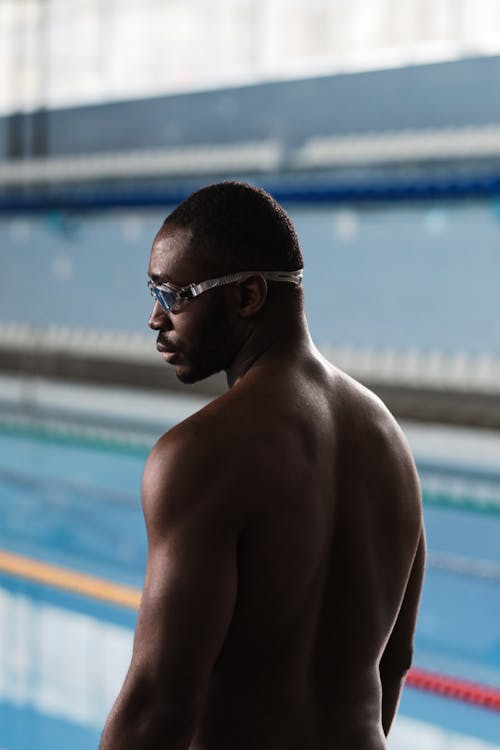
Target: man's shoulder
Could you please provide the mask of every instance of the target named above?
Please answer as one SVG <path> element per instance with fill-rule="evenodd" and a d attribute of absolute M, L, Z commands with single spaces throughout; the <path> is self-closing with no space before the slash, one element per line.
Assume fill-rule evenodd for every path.
<path fill-rule="evenodd" d="M 406 457 L 412 462 L 412 457 L 407 440 L 395 417 L 381 398 L 369 388 L 342 371 L 337 370 L 337 387 L 340 397 L 341 406 L 340 410 L 344 436 L 350 437 L 358 443 L 373 452 L 398 458 Z"/>
<path fill-rule="evenodd" d="M 199 516 L 224 518 L 235 526 L 239 526 L 250 504 L 251 476 L 250 465 L 241 439 L 237 440 L 237 434 L 222 415 L 204 408 L 166 432 L 157 442 L 150 453 L 144 470 L 142 493 L 145 519 L 158 520 L 162 525 Z"/>
<path fill-rule="evenodd" d="M 344 399 L 339 434 L 341 462 L 342 469 L 347 467 L 347 477 L 357 477 L 360 487 L 365 488 L 368 481 L 373 495 L 390 502 L 391 512 L 397 507 L 404 507 L 410 526 L 420 518 L 421 492 L 416 465 L 406 436 L 395 418 L 381 399 L 369 389 L 351 378 L 345 376 L 341 377 Z M 382 508 L 383 504 L 376 506 Z"/>
<path fill-rule="evenodd" d="M 229 398 L 225 393 L 167 431 L 157 442 L 150 453 L 145 469 L 154 473 L 191 477 L 208 479 L 222 474 L 222 469 L 230 469 L 233 474 L 246 464 L 249 458 L 258 455 L 258 443 L 252 427 L 251 410 L 237 400 Z"/>
<path fill-rule="evenodd" d="M 198 459 L 209 458 L 228 448 L 235 448 L 238 443 L 238 436 L 244 438 L 244 432 L 242 428 L 245 412 L 233 401 L 223 394 L 212 401 L 168 430 L 158 441 L 152 453 L 175 456 L 175 460 L 180 460 L 185 456 L 189 457 L 190 461 L 197 457 Z"/>
<path fill-rule="evenodd" d="M 221 444 L 224 442 L 220 427 L 212 415 L 204 413 L 202 409 L 171 428 L 160 437 L 152 449 L 147 459 L 145 473 L 151 473 L 157 476 L 176 474 L 178 476 L 189 475 L 206 471 L 206 464 L 213 460 L 220 450 Z"/>

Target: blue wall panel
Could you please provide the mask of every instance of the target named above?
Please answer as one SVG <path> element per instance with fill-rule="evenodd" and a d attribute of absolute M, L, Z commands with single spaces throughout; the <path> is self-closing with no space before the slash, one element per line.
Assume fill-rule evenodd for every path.
<path fill-rule="evenodd" d="M 318 344 L 385 347 L 408 349 L 500 353 L 500 309 L 498 303 L 498 280 L 500 276 L 500 211 L 494 202 L 431 205 L 387 205 L 373 210 L 322 206 L 290 207 L 306 259 L 305 283 L 307 310 L 313 335 Z M 146 286 L 148 256 L 153 237 L 167 213 L 169 209 L 68 215 L 60 213 L 0 219 L 1 272 L 0 279 L 0 321 L 18 321 L 41 325 L 54 324 L 117 330 L 145 331 L 151 301 Z"/>

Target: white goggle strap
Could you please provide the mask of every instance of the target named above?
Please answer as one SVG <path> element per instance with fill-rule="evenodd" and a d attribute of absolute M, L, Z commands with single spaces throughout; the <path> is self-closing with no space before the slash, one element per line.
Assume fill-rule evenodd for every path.
<path fill-rule="evenodd" d="M 303 269 L 301 269 L 292 272 L 288 271 L 275 271 L 263 272 L 262 274 L 265 278 L 269 280 L 278 281 L 300 285 L 302 281 L 303 277 Z"/>
<path fill-rule="evenodd" d="M 250 271 L 238 272 L 202 282 L 197 284 L 193 284 L 188 287 L 191 296 L 194 297 L 199 295 L 203 292 L 213 288 L 225 285 L 252 275 L 260 275 L 269 280 L 296 284 L 300 286 L 303 276 L 303 269 L 295 271 Z"/>

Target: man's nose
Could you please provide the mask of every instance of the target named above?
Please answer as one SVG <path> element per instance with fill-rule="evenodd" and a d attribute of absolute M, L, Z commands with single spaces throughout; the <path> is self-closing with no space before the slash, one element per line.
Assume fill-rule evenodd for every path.
<path fill-rule="evenodd" d="M 156 330 L 167 330 L 172 328 L 170 317 L 168 313 L 163 310 L 163 309 L 157 301 L 155 301 L 151 314 L 148 321 L 148 325 L 151 329 Z"/>

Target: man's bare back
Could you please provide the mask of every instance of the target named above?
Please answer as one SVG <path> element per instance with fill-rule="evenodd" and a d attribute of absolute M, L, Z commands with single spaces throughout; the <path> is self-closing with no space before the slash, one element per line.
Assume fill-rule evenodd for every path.
<path fill-rule="evenodd" d="M 423 572 L 424 546 L 419 485 L 412 457 L 395 419 L 375 396 L 323 359 L 297 320 L 278 336 L 266 337 L 227 367 L 230 390 L 163 436 L 153 450 L 144 469 L 143 504 L 149 540 L 148 564 L 130 671 L 103 734 L 102 750 L 146 748 L 209 750 L 382 750 L 398 703 L 403 677 L 411 662 L 413 637 Z M 188 365 L 187 347 L 175 349 L 175 322 L 170 332 L 158 327 L 165 356 L 183 377 Z M 170 239 L 152 259 L 152 279 L 167 256 L 174 257 Z"/>

